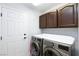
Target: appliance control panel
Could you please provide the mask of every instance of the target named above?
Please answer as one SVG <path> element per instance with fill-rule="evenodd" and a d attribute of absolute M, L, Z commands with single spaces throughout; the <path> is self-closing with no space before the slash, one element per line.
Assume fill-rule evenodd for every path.
<path fill-rule="evenodd" d="M 69 51 L 69 47 L 61 45 L 58 45 L 58 48 L 66 51 Z"/>

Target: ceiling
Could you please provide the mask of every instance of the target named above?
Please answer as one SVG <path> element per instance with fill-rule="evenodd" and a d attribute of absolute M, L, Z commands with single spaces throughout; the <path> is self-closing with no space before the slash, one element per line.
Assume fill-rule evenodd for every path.
<path fill-rule="evenodd" d="M 34 3 L 27 3 L 26 5 L 31 8 L 39 11 L 43 13 L 44 12 L 52 8 L 61 4 L 62 3 L 42 3 L 36 6 L 32 4 Z"/>
<path fill-rule="evenodd" d="M 39 11 L 44 12 L 60 4 L 62 3 L 44 3 L 42 4 L 41 4 L 37 6 L 35 6 Z"/>

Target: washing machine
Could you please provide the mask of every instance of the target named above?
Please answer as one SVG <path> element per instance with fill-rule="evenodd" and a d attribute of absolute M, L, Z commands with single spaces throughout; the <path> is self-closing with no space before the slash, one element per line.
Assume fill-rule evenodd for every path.
<path fill-rule="evenodd" d="M 43 56 L 70 56 L 71 54 L 71 46 L 69 45 L 58 42 L 46 40 L 44 38 L 43 43 Z"/>
<path fill-rule="evenodd" d="M 42 50 L 43 52 L 43 46 L 42 48 L 43 44 L 43 39 L 32 36 L 30 47 L 30 52 L 31 56 L 42 56 L 43 54 Z"/>

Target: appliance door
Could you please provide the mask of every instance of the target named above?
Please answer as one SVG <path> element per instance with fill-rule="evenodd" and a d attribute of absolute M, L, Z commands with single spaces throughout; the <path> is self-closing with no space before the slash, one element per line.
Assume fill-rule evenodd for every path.
<path fill-rule="evenodd" d="M 45 56 L 60 56 L 62 55 L 58 52 L 60 51 L 58 51 L 54 48 L 48 47 L 43 50 L 44 51 L 43 54 Z"/>
<path fill-rule="evenodd" d="M 32 42 L 31 45 L 30 49 L 31 47 L 30 54 L 33 56 L 40 56 L 40 50 L 39 43 L 35 42 Z"/>

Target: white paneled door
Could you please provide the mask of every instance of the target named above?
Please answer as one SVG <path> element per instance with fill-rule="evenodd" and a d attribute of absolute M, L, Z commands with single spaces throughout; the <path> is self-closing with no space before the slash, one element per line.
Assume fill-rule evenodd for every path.
<path fill-rule="evenodd" d="M 17 56 L 15 55 L 21 56 L 19 55 L 24 56 L 28 54 L 28 47 L 27 43 L 28 45 L 28 40 L 27 36 L 28 34 L 28 30 L 27 25 L 28 27 L 26 20 L 28 19 L 24 19 L 24 17 L 21 11 L 19 11 L 15 9 L 10 8 L 6 8 L 2 7 L 1 9 L 2 13 L 2 17 L 0 19 L 0 36 L 2 36 L 2 40 L 0 40 L 0 55 L 7 55 L 11 56 L 9 55 L 13 56 Z"/>

